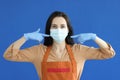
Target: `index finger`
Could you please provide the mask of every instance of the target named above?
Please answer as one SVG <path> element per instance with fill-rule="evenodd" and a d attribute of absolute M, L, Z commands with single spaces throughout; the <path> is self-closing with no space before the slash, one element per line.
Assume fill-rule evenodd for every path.
<path fill-rule="evenodd" d="M 71 36 L 71 38 L 76 38 L 80 36 L 78 35 L 75 35 Z"/>
<path fill-rule="evenodd" d="M 50 37 L 50 35 L 41 33 L 42 36 L 46 37 Z"/>

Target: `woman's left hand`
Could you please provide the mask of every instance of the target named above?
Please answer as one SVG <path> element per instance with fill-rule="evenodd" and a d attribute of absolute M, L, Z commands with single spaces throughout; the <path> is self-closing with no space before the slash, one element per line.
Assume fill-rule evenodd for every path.
<path fill-rule="evenodd" d="M 88 40 L 95 40 L 97 36 L 96 34 L 92 33 L 83 33 L 76 35 L 70 37 L 72 38 L 78 38 L 78 42 L 83 43 Z"/>

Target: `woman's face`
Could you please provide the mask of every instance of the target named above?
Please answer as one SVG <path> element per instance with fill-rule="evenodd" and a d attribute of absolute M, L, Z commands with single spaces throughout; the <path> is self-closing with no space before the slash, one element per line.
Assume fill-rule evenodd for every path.
<path fill-rule="evenodd" d="M 67 38 L 68 33 L 68 29 L 66 21 L 63 17 L 55 17 L 52 22 L 50 30 L 50 33 L 51 37 L 56 41 L 54 42 L 60 43 L 64 41 L 65 41 L 66 36 Z"/>
<path fill-rule="evenodd" d="M 50 30 L 51 29 L 68 29 L 66 20 L 62 17 L 55 17 L 52 22 Z"/>

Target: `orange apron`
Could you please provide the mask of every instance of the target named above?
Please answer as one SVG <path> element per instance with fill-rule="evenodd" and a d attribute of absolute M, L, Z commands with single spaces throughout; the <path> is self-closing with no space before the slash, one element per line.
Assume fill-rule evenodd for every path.
<path fill-rule="evenodd" d="M 73 55 L 72 51 L 69 45 L 66 45 L 70 60 L 71 61 L 65 61 L 59 62 L 61 61 L 57 62 L 47 62 L 48 57 L 51 49 L 51 46 L 47 48 L 46 52 L 43 58 L 42 67 L 41 71 L 42 69 L 42 80 L 77 80 L 77 69 L 76 62 Z"/>

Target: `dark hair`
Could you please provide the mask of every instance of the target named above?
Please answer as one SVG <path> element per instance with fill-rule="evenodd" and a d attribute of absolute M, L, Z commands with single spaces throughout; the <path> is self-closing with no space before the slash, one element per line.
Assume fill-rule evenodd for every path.
<path fill-rule="evenodd" d="M 73 30 L 71 25 L 69 19 L 65 13 L 58 11 L 56 11 L 52 13 L 49 17 L 46 23 L 46 28 L 45 33 L 49 35 L 50 33 L 50 29 L 52 21 L 55 17 L 62 17 L 66 20 L 69 32 L 68 35 L 65 40 L 67 44 L 72 45 L 74 44 L 74 42 L 72 38 L 70 36 L 74 35 L 73 34 Z M 45 37 L 44 40 L 44 45 L 49 46 L 51 46 L 53 44 L 53 40 L 52 37 Z"/>

